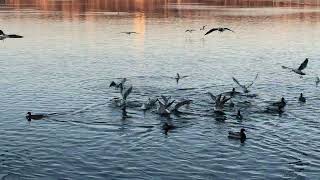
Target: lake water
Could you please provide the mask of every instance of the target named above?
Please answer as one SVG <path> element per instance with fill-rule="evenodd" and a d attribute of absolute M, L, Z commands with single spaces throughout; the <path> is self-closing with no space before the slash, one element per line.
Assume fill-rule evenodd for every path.
<path fill-rule="evenodd" d="M 290 7 L 274 6 L 269 4 L 219 6 L 215 4 L 198 1 L 119 1 L 13 1 L 1 1 L 0 22 L 2 31 L 23 35 L 24 39 L 7 39 L 0 43 L 0 133 L 0 177 L 10 174 L 12 178 L 31 179 L 318 179 L 320 175 L 320 127 L 319 115 L 320 89 L 315 86 L 315 77 L 319 75 L 320 23 L 320 8 L 295 5 Z M 237 86 L 232 80 L 233 75 L 243 82 L 250 82 L 258 72 L 259 78 L 250 90 L 259 96 L 252 98 L 241 97 L 234 100 L 236 108 L 226 108 L 225 121 L 217 121 L 211 100 L 207 93 L 219 94 Z M 186 98 L 194 101 L 189 107 L 181 108 L 182 114 L 178 116 L 162 117 L 153 111 L 142 112 L 139 107 L 150 97 L 158 97 L 164 94 L 178 100 Z M 110 82 L 124 77 L 128 78 L 128 84 L 133 84 L 133 90 L 128 99 L 130 105 L 127 110 L 130 117 L 124 120 L 120 109 L 112 105 L 111 99 L 120 95 L 115 89 L 109 87 Z M 278 101 L 284 95 L 288 104 L 286 110 L 282 115 L 261 113 L 270 101 Z M 281 65 L 297 67 L 307 56 L 310 60 L 304 78 L 287 70 L 282 69 Z M 204 31 L 198 30 L 206 24 L 210 27 L 228 27 L 236 32 L 213 33 L 203 38 Z M 244 127 L 248 138 L 244 144 L 228 138 L 228 131 L 238 131 Z M 24 118 L 27 111 L 38 113 L 58 113 L 42 120 L 29 122 Z M 163 122 L 169 122 L 178 127 L 165 135 L 162 129 Z M 177 86 L 174 78 L 177 72 L 190 77 L 181 80 Z M 240 107 L 244 117 L 242 121 L 236 120 L 234 115 Z M 302 91 L 308 100 L 305 104 L 298 103 L 298 97 Z M 135 31 L 139 33 L 128 36 L 123 31 Z M 185 33 L 185 29 L 196 29 L 194 33 Z"/>

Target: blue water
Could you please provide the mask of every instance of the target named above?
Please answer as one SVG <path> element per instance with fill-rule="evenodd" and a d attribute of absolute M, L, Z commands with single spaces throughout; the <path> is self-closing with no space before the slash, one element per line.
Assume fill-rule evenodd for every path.
<path fill-rule="evenodd" d="M 315 87 L 315 77 L 319 75 L 320 23 L 320 10 L 315 8 L 233 8 L 191 4 L 178 6 L 174 4 L 163 7 L 164 11 L 138 12 L 81 12 L 65 10 L 46 10 L 33 5 L 18 9 L 4 8 L 0 12 L 1 29 L 6 32 L 24 35 L 24 39 L 7 39 L 0 43 L 0 133 L 0 177 L 9 176 L 24 179 L 315 179 L 319 178 L 320 158 L 319 88 Z M 237 86 L 232 80 L 233 75 L 243 82 L 250 82 L 258 72 L 259 78 L 251 89 L 251 93 L 258 94 L 256 98 L 242 97 L 234 100 L 236 108 L 226 108 L 226 121 L 216 121 L 211 100 L 207 93 L 219 94 Z M 194 100 L 190 107 L 180 109 L 183 113 L 179 116 L 172 115 L 168 118 L 159 116 L 154 110 L 143 113 L 139 107 L 150 97 L 158 97 L 164 94 L 178 100 L 185 98 Z M 133 85 L 133 90 L 128 99 L 130 105 L 127 110 L 130 118 L 122 119 L 121 110 L 112 104 L 111 99 L 118 96 L 118 91 L 108 87 L 109 83 L 125 76 L 129 83 Z M 282 115 L 262 113 L 269 101 L 278 101 L 283 95 L 288 103 L 286 110 Z M 214 33 L 202 39 L 204 33 L 198 29 L 207 23 L 211 27 L 223 26 L 231 28 L 236 32 Z M 282 69 L 281 65 L 297 67 L 307 56 L 310 60 L 304 78 L 292 72 Z M 244 127 L 248 138 L 244 144 L 228 138 L 228 131 L 237 131 Z M 42 120 L 27 122 L 24 114 L 29 111 L 36 113 L 58 113 Z M 178 127 L 165 135 L 162 126 L 164 122 L 169 122 Z M 177 72 L 190 77 L 181 80 L 178 85 L 173 78 Z M 234 115 L 239 107 L 243 113 L 244 119 L 239 122 Z M 297 101 L 302 91 L 308 100 L 304 105 Z M 128 36 L 119 32 L 134 31 L 140 33 Z M 197 29 L 191 34 L 185 33 L 185 29 Z"/>

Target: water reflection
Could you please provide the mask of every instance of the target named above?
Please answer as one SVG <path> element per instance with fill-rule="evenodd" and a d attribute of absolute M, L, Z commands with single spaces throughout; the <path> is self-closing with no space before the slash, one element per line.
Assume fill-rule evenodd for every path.
<path fill-rule="evenodd" d="M 249 7 L 271 7 L 310 6 L 319 5 L 319 0 L 257 0 L 253 1 L 243 0 L 217 0 L 213 1 L 191 0 L 80 0 L 74 1 L 66 0 L 62 1 L 42 0 L 1 0 L 0 4 L 5 5 L 5 8 L 22 9 L 31 8 L 35 8 L 39 10 L 48 11 L 61 11 L 65 13 L 65 15 L 76 14 L 88 12 L 97 12 L 101 11 L 106 12 L 154 12 L 156 11 L 164 13 L 174 4 L 175 10 L 181 9 L 181 6 L 193 4 L 193 5 L 197 4 L 201 6 L 226 6 Z"/>

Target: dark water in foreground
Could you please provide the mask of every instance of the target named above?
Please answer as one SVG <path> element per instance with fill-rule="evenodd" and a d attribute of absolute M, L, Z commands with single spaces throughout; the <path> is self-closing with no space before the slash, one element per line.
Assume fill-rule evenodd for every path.
<path fill-rule="evenodd" d="M 1 177 L 11 173 L 23 179 L 211 179 L 318 179 L 320 174 L 319 88 L 315 88 L 315 78 L 319 72 L 320 26 L 320 9 L 299 7 L 291 8 L 278 7 L 272 8 L 239 8 L 219 7 L 201 4 L 168 4 L 153 11 L 110 12 L 105 10 L 75 11 L 67 5 L 54 9 L 50 6 L 6 4 L 0 12 L 1 30 L 24 35 L 24 39 L 8 39 L 0 43 L 0 119 L 0 173 Z M 226 121 L 216 121 L 213 111 L 213 106 L 207 92 L 217 94 L 236 87 L 231 78 L 235 76 L 242 82 L 251 81 L 257 72 L 260 76 L 251 91 L 259 96 L 255 98 L 242 97 L 236 100 L 236 109 L 226 109 Z M 162 95 L 169 95 L 176 99 L 188 98 L 195 101 L 189 107 L 180 109 L 186 113 L 166 119 L 151 111 L 144 113 L 138 107 L 149 98 Z M 110 81 L 126 76 L 134 88 L 129 98 L 130 107 L 128 111 L 131 118 L 123 120 L 119 108 L 114 107 L 110 100 L 118 95 L 116 90 L 108 88 Z M 284 95 L 289 103 L 283 116 L 261 113 L 269 101 L 279 100 Z M 204 24 L 229 27 L 237 33 L 216 33 L 203 39 L 203 33 L 198 30 Z M 302 78 L 281 68 L 282 65 L 297 67 L 307 56 L 311 60 L 306 70 L 307 75 Z M 244 143 L 226 138 L 229 130 L 238 131 L 242 127 L 246 128 L 248 140 Z M 27 122 L 24 117 L 27 111 L 39 113 L 59 113 L 41 121 Z M 168 121 L 178 127 L 166 136 L 161 128 L 162 124 Z M 177 72 L 189 76 L 177 85 L 173 78 Z M 240 122 L 233 116 L 239 107 L 245 118 Z M 299 104 L 297 99 L 301 91 L 307 98 L 307 103 Z M 119 32 L 136 30 L 139 34 L 128 36 Z M 183 33 L 187 29 L 197 29 L 191 34 Z"/>

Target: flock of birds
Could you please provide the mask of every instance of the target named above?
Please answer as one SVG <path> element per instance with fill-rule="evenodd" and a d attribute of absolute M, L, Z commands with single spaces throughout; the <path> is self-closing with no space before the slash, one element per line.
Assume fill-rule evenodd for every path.
<path fill-rule="evenodd" d="M 244 96 L 253 98 L 257 96 L 256 94 L 250 94 L 250 89 L 258 78 L 259 74 L 256 74 L 255 78 L 248 84 L 241 84 L 238 79 L 232 76 L 232 80 L 242 89 L 242 92 L 236 91 L 236 88 L 234 88 L 230 91 L 215 95 L 209 92 L 207 93 L 213 101 L 214 105 L 214 112 L 217 116 L 221 115 L 221 116 L 225 115 L 224 110 L 226 106 L 233 107 L 236 105 L 233 103 L 232 99 L 238 96 Z M 148 101 L 142 104 L 141 110 L 147 111 L 155 107 L 156 113 L 162 116 L 169 116 L 173 114 L 177 115 L 183 112 L 178 111 L 181 107 L 190 105 L 192 102 L 192 100 L 186 99 L 176 102 L 176 100 L 171 100 L 171 96 L 167 97 L 162 95 L 160 97 L 154 98 L 148 98 Z M 129 117 L 126 110 L 128 97 L 132 91 L 133 87 L 132 85 L 128 86 L 126 84 L 127 79 L 123 78 L 122 80 L 118 82 L 112 81 L 109 87 L 112 87 L 119 90 L 121 97 L 116 97 L 111 100 L 116 106 L 121 108 L 122 112 L 123 118 Z M 282 114 L 287 104 L 285 99 L 283 96 L 280 101 L 274 102 L 269 103 L 264 112 L 269 113 L 275 113 Z M 307 57 L 301 64 L 298 68 L 293 68 L 282 66 L 283 69 L 288 69 L 293 72 L 302 76 L 307 74 L 303 70 L 307 67 L 309 59 Z M 235 132 L 229 131 L 228 138 L 238 139 L 243 143 L 246 139 L 245 129 L 243 127 L 239 132 Z M 175 126 L 166 122 L 162 127 L 166 135 L 170 130 L 177 128 Z M 181 76 L 178 72 L 175 78 L 177 85 L 179 80 L 189 77 L 187 76 Z M 236 119 L 240 120 L 244 119 L 239 108 L 236 114 Z M 298 102 L 305 103 L 306 99 L 301 92 Z M 316 79 L 316 87 L 320 82 L 319 76 Z"/>
<path fill-rule="evenodd" d="M 212 28 L 205 33 L 204 36 L 208 35 L 216 31 L 220 32 L 221 33 L 225 31 L 235 32 L 229 28 L 223 27 L 214 27 L 216 28 Z M 129 35 L 136 34 L 140 34 L 137 32 L 133 31 L 130 31 L 126 32 L 121 32 L 121 33 Z M 184 33 L 191 33 L 197 30 L 193 29 L 188 29 L 184 31 L 186 32 Z M 200 31 L 205 31 L 207 26 L 208 25 L 204 25 L 204 26 L 201 27 L 203 28 L 200 28 Z"/>
<path fill-rule="evenodd" d="M 224 109 L 228 101 L 230 107 L 234 107 L 235 105 L 232 100 L 234 97 L 242 95 L 253 97 L 257 96 L 253 94 L 247 94 L 250 92 L 249 88 L 253 86 L 259 75 L 257 74 L 250 84 L 242 84 L 234 77 L 232 78 L 235 83 L 242 89 L 242 93 L 237 91 L 233 87 L 232 91 L 222 93 L 217 95 L 213 95 L 212 93 L 208 92 L 208 94 L 214 102 L 214 113 L 217 115 L 224 115 Z M 161 97 L 152 99 L 150 97 L 147 102 L 142 104 L 141 110 L 146 111 L 156 107 L 157 108 L 156 112 L 161 116 L 169 116 L 172 114 L 180 114 L 179 109 L 184 106 L 190 105 L 192 102 L 192 100 L 185 99 L 181 101 L 171 100 L 171 97 L 168 97 L 161 95 Z M 126 86 L 126 80 L 128 79 L 124 78 L 119 82 L 112 81 L 109 86 L 119 90 L 121 97 L 116 97 L 111 100 L 116 106 L 121 108 L 122 112 L 122 117 L 125 118 L 129 117 L 127 111 L 127 107 L 128 98 L 133 89 L 133 86 Z M 282 97 L 280 101 L 271 103 L 266 109 L 266 112 L 279 113 L 279 114 L 283 113 L 286 105 L 285 97 Z M 302 76 L 307 74 L 303 70 L 307 67 L 309 60 L 307 57 L 301 64 L 298 68 L 294 68 L 285 66 L 282 66 L 283 69 L 287 69 L 293 72 Z M 231 132 L 230 130 L 228 137 L 238 139 L 243 143 L 246 139 L 245 129 L 241 128 L 239 132 Z M 41 119 L 46 117 L 49 115 L 41 114 L 33 114 L 29 111 L 26 116 L 28 121 Z M 3 40 L 7 38 L 22 38 L 24 37 L 19 35 L 13 34 L 6 34 L 0 29 L 0 40 Z M 228 31 L 235 32 L 228 28 L 219 27 L 217 28 L 213 28 L 209 30 L 204 34 L 205 36 L 211 33 L 216 31 L 221 32 Z M 170 130 L 177 128 L 172 124 L 165 122 L 162 127 L 166 135 Z M 189 77 L 187 76 L 181 76 L 178 72 L 175 78 L 177 85 L 180 80 Z M 301 92 L 299 99 L 298 100 L 302 103 L 306 102 L 306 98 L 305 98 Z M 239 109 L 236 115 L 236 119 L 242 120 L 243 117 Z M 134 34 L 139 34 L 136 32 L 121 32 L 129 35 Z M 320 78 L 316 76 L 316 87 L 320 82 Z M 192 33 L 195 29 L 189 29 L 184 32 Z M 206 25 L 199 29 L 203 32 L 206 28 Z"/>
<path fill-rule="evenodd" d="M 213 32 L 217 31 L 221 33 L 225 31 L 229 31 L 234 32 L 234 31 L 228 28 L 224 27 L 219 27 L 215 28 L 212 28 L 205 33 L 204 36 L 211 34 Z M 191 33 L 197 30 L 193 29 L 188 29 L 184 32 L 189 33 Z M 206 30 L 207 25 L 204 25 L 201 29 L 200 27 L 200 31 L 202 31 Z"/>

